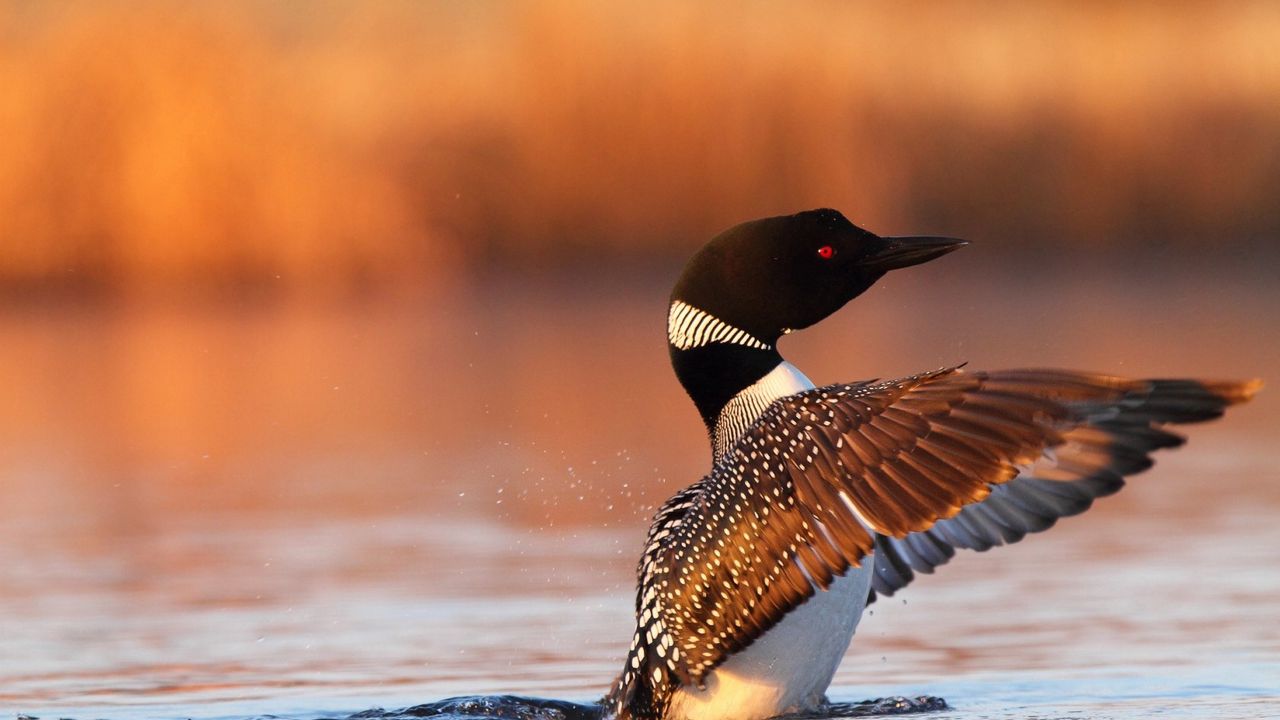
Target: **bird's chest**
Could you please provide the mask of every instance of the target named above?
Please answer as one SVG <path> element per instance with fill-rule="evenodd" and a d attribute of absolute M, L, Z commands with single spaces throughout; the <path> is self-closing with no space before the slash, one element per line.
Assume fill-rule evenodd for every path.
<path fill-rule="evenodd" d="M 824 693 L 847 649 L 867 600 L 873 563 L 869 555 L 860 567 L 852 568 L 842 577 L 836 579 L 827 591 L 818 591 L 806 602 L 789 613 L 776 625 L 745 649 L 733 655 L 707 676 L 704 688 L 682 687 L 673 696 L 668 717 L 695 720 L 765 718 L 785 713 L 814 709 L 822 702 Z"/>

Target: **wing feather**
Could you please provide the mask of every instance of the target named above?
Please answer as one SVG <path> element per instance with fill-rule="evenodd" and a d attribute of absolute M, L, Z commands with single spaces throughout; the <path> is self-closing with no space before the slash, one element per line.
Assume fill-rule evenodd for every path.
<path fill-rule="evenodd" d="M 1056 402 L 1069 413 L 1056 441 L 1047 446 L 1043 456 L 1007 483 L 993 487 L 986 500 L 966 506 L 953 518 L 941 518 L 932 528 L 899 538 L 876 534 L 872 599 L 876 593 L 890 595 L 910 583 L 916 573 L 930 573 L 953 557 L 957 548 L 985 551 L 991 547 L 1017 542 L 1026 536 L 1049 529 L 1058 519 L 1086 511 L 1097 498 L 1116 493 L 1124 484 L 1124 477 L 1144 471 L 1153 465 L 1152 451 L 1180 446 L 1185 439 L 1161 427 L 1168 424 L 1200 422 L 1221 416 L 1227 406 L 1247 400 L 1261 385 L 1256 381 L 1247 383 L 1176 380 L 1127 381 L 1107 376 L 1044 370 L 1016 370 L 992 375 L 985 388 L 1011 405 L 1021 402 L 1021 393 L 1033 393 Z M 917 452 L 912 459 L 920 462 L 928 455 Z M 987 404 L 985 395 L 974 404 Z"/>
<path fill-rule="evenodd" d="M 1226 405 L 1246 399 L 1257 385 L 1184 381 L 1136 381 L 1100 375 L 1049 370 L 1024 370 L 984 373 L 948 368 L 895 381 L 826 386 L 776 400 L 700 482 L 675 497 L 658 513 L 641 564 L 637 611 L 642 620 L 633 652 L 634 675 L 660 682 L 698 684 L 731 653 L 745 648 L 799 604 L 874 553 L 873 592 L 890 594 L 949 560 L 959 548 L 985 550 L 1049 528 L 1058 518 L 1084 511 L 1096 498 L 1119 490 L 1125 475 L 1150 467 L 1150 451 L 1182 442 L 1160 424 L 1206 420 L 1221 414 Z"/>

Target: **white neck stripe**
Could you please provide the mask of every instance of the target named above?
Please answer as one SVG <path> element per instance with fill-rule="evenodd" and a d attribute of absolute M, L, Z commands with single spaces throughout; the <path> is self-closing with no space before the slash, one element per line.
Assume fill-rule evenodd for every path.
<path fill-rule="evenodd" d="M 668 341 L 682 351 L 715 343 L 730 343 L 767 351 L 771 346 L 761 341 L 742 330 L 726 323 L 712 315 L 676 299 L 671 305 L 668 320 Z"/>

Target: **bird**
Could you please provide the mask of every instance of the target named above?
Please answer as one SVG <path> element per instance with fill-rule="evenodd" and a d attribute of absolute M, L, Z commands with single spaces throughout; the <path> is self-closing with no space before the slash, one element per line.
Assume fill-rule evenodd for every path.
<path fill-rule="evenodd" d="M 745 222 L 720 233 L 691 257 L 674 287 L 668 308 L 667 337 L 671 365 L 707 429 L 712 455 L 711 471 L 657 508 L 637 567 L 636 624 L 623 669 L 602 701 L 606 716 L 623 720 L 757 720 L 790 713 L 818 711 L 867 604 L 904 588 L 918 573 L 931 573 L 961 549 L 983 550 L 1021 540 L 1121 489 L 1126 477 L 1152 466 L 1151 452 L 1181 445 L 1185 439 L 1167 426 L 1209 420 L 1258 392 L 1262 381 L 1149 380 L 1051 368 L 977 372 L 959 364 L 895 379 L 816 386 L 777 350 L 780 337 L 818 324 L 891 272 L 937 259 L 969 244 L 960 239 L 930 236 L 882 237 L 855 225 L 838 211 L 826 208 Z"/>

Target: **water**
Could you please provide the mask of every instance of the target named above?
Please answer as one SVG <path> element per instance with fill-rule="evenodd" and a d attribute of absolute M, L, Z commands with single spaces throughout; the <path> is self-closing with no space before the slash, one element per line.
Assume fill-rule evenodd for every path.
<path fill-rule="evenodd" d="M 664 288 L 658 280 L 594 281 L 575 290 L 562 278 L 487 285 L 427 299 L 351 307 L 164 308 L 151 304 L 10 309 L 0 316 L 0 645 L 0 714 L 128 720 L 147 718 L 340 717 L 374 708 L 404 708 L 458 695 L 510 693 L 580 701 L 598 698 L 618 671 L 631 628 L 634 565 L 652 506 L 701 473 L 707 461 L 703 432 L 665 364 L 662 342 Z M 1141 374 L 1270 378 L 1273 388 L 1217 424 L 1189 429 L 1193 441 L 1093 510 L 1012 548 L 963 554 L 937 573 L 872 606 L 829 693 L 834 701 L 937 694 L 952 705 L 937 718 L 1280 717 L 1280 522 L 1280 477 L 1275 469 L 1280 292 L 1262 270 L 1201 275 L 1176 271 L 1105 275 L 1019 270 L 979 284 L 959 280 L 984 270 L 971 260 L 952 276 L 927 269 L 878 289 L 827 325 L 785 340 L 783 351 L 818 382 L 900 374 L 968 359 L 974 367 L 1056 365 Z"/>

